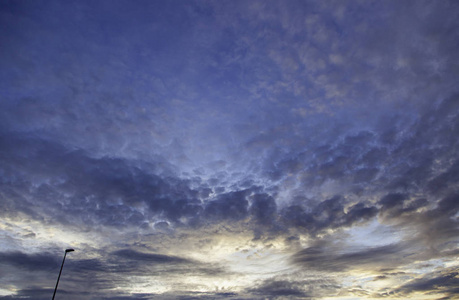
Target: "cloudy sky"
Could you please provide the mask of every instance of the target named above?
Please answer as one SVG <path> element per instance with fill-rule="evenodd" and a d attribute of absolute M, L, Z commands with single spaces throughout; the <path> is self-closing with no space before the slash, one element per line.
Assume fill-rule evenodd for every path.
<path fill-rule="evenodd" d="M 0 5 L 0 299 L 51 299 L 65 248 L 76 249 L 67 256 L 56 299 L 409 299 L 459 299 L 459 1 L 142 1 L 77 1 L 1 0 Z"/>

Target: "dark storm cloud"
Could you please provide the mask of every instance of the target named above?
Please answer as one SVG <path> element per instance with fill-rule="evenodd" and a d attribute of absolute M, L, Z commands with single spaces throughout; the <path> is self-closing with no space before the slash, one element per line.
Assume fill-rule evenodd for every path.
<path fill-rule="evenodd" d="M 272 148 L 271 155 L 266 158 L 265 171 L 268 177 L 276 173 L 276 180 L 288 179 L 289 174 L 298 174 L 302 183 L 297 193 L 307 192 L 311 186 L 319 186 L 330 179 L 342 184 L 342 193 L 344 197 L 300 201 L 283 207 L 282 218 L 287 225 L 306 229 L 310 233 L 315 233 L 325 229 L 347 227 L 372 218 L 377 215 L 396 224 L 399 217 L 399 224 L 417 226 L 420 234 L 425 230 L 432 232 L 422 224 L 429 223 L 449 240 L 456 233 L 457 223 L 450 218 L 441 218 L 440 208 L 447 205 L 452 216 L 458 210 L 453 206 L 454 201 L 448 202 L 446 198 L 453 199 L 456 188 L 457 159 L 453 149 L 457 148 L 457 139 L 452 139 L 458 126 L 458 119 L 457 95 L 426 106 L 418 117 L 403 121 L 400 114 L 390 126 L 382 123 L 376 126 L 374 132 L 364 131 L 348 134 L 344 132 L 339 134 L 336 142 L 317 147 L 309 156 L 307 151 L 296 152 L 291 148 L 292 152 L 286 153 Z M 364 196 L 370 191 L 385 194 L 379 201 L 367 201 Z M 355 194 L 362 199 L 356 204 L 350 206 L 348 196 Z M 413 196 L 425 192 L 424 196 Z M 435 208 L 436 202 L 440 206 Z"/>
<path fill-rule="evenodd" d="M 391 292 L 392 293 L 398 296 L 406 296 L 413 293 L 418 292 L 428 292 L 434 294 L 446 294 L 445 298 L 440 299 L 452 299 L 456 298 L 459 294 L 459 273 L 457 268 L 445 268 L 445 269 L 438 271 L 433 272 L 423 275 L 404 284 L 400 287 Z"/>
<path fill-rule="evenodd" d="M 178 299 L 182 300 L 186 300 L 191 299 L 189 300 L 210 299 L 208 300 L 217 299 L 244 299 L 247 295 L 241 295 L 237 293 L 233 292 L 207 292 L 189 291 L 187 292 L 174 292 L 164 293 L 160 295 L 155 296 L 155 299 L 170 300 Z"/>
<path fill-rule="evenodd" d="M 78 260 L 74 262 L 69 272 L 76 273 L 77 280 L 87 283 L 95 293 L 99 289 L 111 289 L 122 286 L 126 286 L 125 277 L 126 275 L 138 277 L 148 281 L 155 280 L 172 276 L 195 276 L 202 277 L 207 276 L 216 277 L 231 274 L 227 269 L 217 264 L 213 264 L 171 255 L 142 252 L 130 249 L 121 249 L 112 252 L 98 260 Z M 86 281 L 88 276 L 98 279 L 90 284 Z M 136 294 L 130 297 L 147 297 L 148 295 Z M 119 293 L 113 293 L 114 296 L 124 294 L 121 290 Z M 151 299 L 152 294 L 149 295 Z"/>
<path fill-rule="evenodd" d="M 216 200 L 212 201 L 207 204 L 205 209 L 205 213 L 210 219 L 221 220 L 227 220 L 227 219 L 236 221 L 243 219 L 247 216 L 249 202 L 246 199 L 248 190 L 243 190 L 241 191 L 231 192 L 219 195 Z"/>
<path fill-rule="evenodd" d="M 269 295 L 273 297 L 310 297 L 310 295 L 304 292 L 303 288 L 303 284 L 299 284 L 294 282 L 286 281 L 276 281 L 272 280 L 272 281 L 265 282 L 262 286 L 256 289 L 250 291 L 255 294 L 265 295 Z"/>
<path fill-rule="evenodd" d="M 402 194 L 388 194 L 380 200 L 379 204 L 382 204 L 380 211 L 380 216 L 384 217 L 395 218 L 405 214 L 415 213 L 419 209 L 428 205 L 430 203 L 425 199 L 423 198 L 410 201 L 405 201 L 407 196 Z"/>
<path fill-rule="evenodd" d="M 435 256 L 439 255 L 436 251 L 442 253 L 442 255 L 449 256 L 450 247 L 450 243 L 455 241 L 459 235 L 459 222 L 454 216 L 459 212 L 458 197 L 458 193 L 452 193 L 437 200 L 434 207 L 424 198 L 410 200 L 407 195 L 399 194 L 389 194 L 383 197 L 378 203 L 382 205 L 379 212 L 379 217 L 383 220 L 391 224 L 405 228 L 412 228 L 412 244 L 422 243 L 420 244 L 436 245 L 437 250 L 430 254 Z"/>
<path fill-rule="evenodd" d="M 362 131 L 355 134 L 349 134 L 344 131 L 336 133 L 334 143 L 324 144 L 318 147 L 311 152 L 295 152 L 293 147 L 286 157 L 273 154 L 267 158 L 275 163 L 265 164 L 267 174 L 277 174 L 277 180 L 290 173 L 306 173 L 302 178 L 305 185 L 319 185 L 328 180 L 342 181 L 355 186 L 360 186 L 364 184 L 372 184 L 368 187 L 373 189 L 379 186 L 387 190 L 401 191 L 405 190 L 425 190 L 434 193 L 444 193 L 449 188 L 455 188 L 455 180 L 457 176 L 457 160 L 451 150 L 458 144 L 451 136 L 455 136 L 458 127 L 457 108 L 457 96 L 453 96 L 436 103 L 430 104 L 418 117 L 407 122 L 398 120 L 390 124 L 376 125 L 374 132 Z M 398 128 L 392 139 L 387 139 L 387 135 L 393 128 Z M 443 161 L 448 160 L 453 162 L 444 166 L 438 165 L 439 158 Z M 442 173 L 438 174 L 438 168 L 445 169 Z M 395 119 L 403 117 L 400 115 Z"/>
<path fill-rule="evenodd" d="M 60 263 L 59 259 L 54 255 L 50 253 L 46 253 L 28 254 L 20 252 L 0 252 L 0 264 L 13 266 L 27 272 L 40 271 L 49 271 L 58 268 Z"/>
<path fill-rule="evenodd" d="M 109 255 L 100 260 L 88 260 L 76 261 L 73 266 L 75 271 L 84 271 L 89 273 L 92 271 L 107 273 L 107 276 L 112 276 L 115 280 L 117 276 L 108 274 L 127 273 L 140 276 L 148 276 L 152 277 L 159 276 L 165 276 L 179 274 L 193 276 L 217 276 L 229 273 L 226 269 L 218 265 L 207 263 L 176 256 L 156 253 L 150 253 L 142 252 L 130 249 L 121 249 L 113 252 Z"/>
<path fill-rule="evenodd" d="M 252 199 L 252 203 L 250 207 L 250 213 L 254 216 L 255 220 L 263 224 L 268 224 L 274 221 L 277 215 L 277 208 L 275 200 L 273 197 L 267 194 L 255 194 Z"/>
<path fill-rule="evenodd" d="M 459 109 L 457 95 L 453 95 L 438 103 L 430 104 L 416 122 L 406 128 L 406 134 L 401 134 L 393 144 L 396 146 L 391 154 L 392 156 L 388 162 L 392 165 L 389 170 L 393 170 L 393 173 L 389 178 L 388 173 L 382 179 L 387 181 L 386 185 L 388 189 L 421 190 L 428 192 L 434 197 L 443 195 L 448 192 L 448 188 L 452 190 L 456 188 L 454 181 L 457 171 L 457 159 L 452 149 L 457 146 L 457 141 L 450 138 L 457 133 L 459 124 L 457 116 Z"/>
<path fill-rule="evenodd" d="M 451 242 L 454 243 L 457 239 L 459 235 L 459 220 L 455 216 L 459 211 L 459 194 L 451 194 L 439 201 L 437 207 L 424 213 L 418 215 L 418 222 L 414 223 L 419 227 L 419 236 L 426 242 L 430 244 L 436 245 L 447 253 L 447 251 L 451 246 Z M 405 223 L 407 220 L 408 219 L 404 219 Z"/>
<path fill-rule="evenodd" d="M 380 269 L 390 267 L 395 267 L 401 263 L 405 263 L 402 253 L 404 254 L 405 246 L 397 244 L 393 244 L 385 246 L 374 247 L 370 247 L 362 250 L 358 249 L 356 250 L 348 249 L 345 254 L 339 247 L 339 245 L 334 245 L 320 240 L 317 244 L 306 248 L 300 251 L 293 256 L 293 263 L 297 264 L 307 269 L 322 270 L 326 270 L 330 272 L 343 272 L 355 269 Z"/>
<path fill-rule="evenodd" d="M 292 46 L 288 51 L 296 51 L 297 56 L 290 55 L 275 47 L 279 56 L 290 57 L 296 62 L 290 65 L 283 60 L 279 65 L 297 75 L 304 75 L 320 59 L 313 57 L 314 50 L 301 53 L 299 49 L 313 50 L 319 44 L 331 48 L 356 49 L 349 52 L 341 52 L 343 62 L 324 66 L 317 76 L 322 73 L 325 81 L 339 90 L 337 102 L 346 104 L 346 98 L 365 99 L 365 106 L 360 112 L 334 111 L 331 124 L 314 124 L 314 114 L 306 114 L 307 120 L 292 119 L 288 125 L 274 113 L 269 118 L 270 122 L 261 133 L 256 126 L 245 126 L 243 130 L 256 134 L 247 139 L 246 149 L 255 153 L 265 152 L 267 156 L 264 165 L 264 175 L 273 180 L 280 180 L 287 174 L 307 170 L 308 174 L 302 177 L 307 186 L 316 186 L 328 180 L 353 180 L 356 185 L 371 183 L 393 190 L 424 188 L 433 173 L 435 158 L 447 153 L 448 146 L 456 142 L 449 137 L 457 135 L 457 97 L 451 95 L 449 88 L 439 89 L 443 92 L 441 97 L 436 96 L 438 86 L 434 84 L 419 86 L 416 93 L 429 92 L 429 98 L 424 95 L 415 96 L 417 103 L 402 100 L 408 92 L 402 85 L 416 86 L 431 79 L 440 85 L 450 81 L 445 76 L 448 72 L 459 73 L 454 63 L 441 65 L 442 71 L 430 69 L 429 60 L 433 67 L 437 59 L 427 48 L 443 53 L 442 60 L 455 62 L 455 52 L 441 50 L 445 45 L 440 38 L 457 23 L 451 15 L 443 23 L 439 23 L 434 17 L 449 10 L 451 3 L 426 5 L 426 10 L 411 11 L 409 3 L 400 4 L 398 13 L 378 16 L 379 26 L 359 28 L 361 18 L 349 18 L 349 16 L 359 16 L 368 12 L 366 7 L 346 4 L 341 7 L 348 17 L 334 20 L 334 26 L 325 26 L 329 20 L 325 17 L 319 21 L 306 14 L 302 17 L 282 20 L 287 34 L 299 31 L 304 27 L 295 23 L 301 20 L 310 20 L 312 32 L 305 31 L 305 35 L 310 34 L 317 43 L 313 46 L 307 44 L 310 40 L 295 39 L 296 44 L 305 48 Z M 453 184 L 456 172 L 453 166 L 450 171 L 431 183 L 431 189 L 442 189 L 442 185 Z M 342 74 L 348 74 L 362 85 L 362 89 L 344 88 L 352 85 L 344 79 Z M 279 10 L 290 16 L 296 14 L 283 5 Z M 391 11 L 391 5 L 378 3 L 378 9 Z M 365 93 L 376 90 L 363 87 L 373 84 L 378 92 L 370 95 Z M 317 142 L 320 146 L 310 152 L 304 150 Z M 444 38 L 452 45 L 456 34 Z M 423 21 L 420 27 L 414 26 L 424 20 L 432 20 L 432 27 Z M 328 61 L 331 53 L 324 53 L 323 61 Z M 402 47 L 400 41 L 405 38 L 410 41 Z M 349 29 L 344 36 L 340 25 Z M 391 107 L 390 101 L 395 101 L 399 107 Z M 360 33 L 367 38 L 355 40 Z M 389 93 L 395 97 L 383 101 Z M 266 10 L 266 19 L 273 18 Z M 364 44 L 347 45 L 358 41 Z M 314 3 L 308 3 L 309 8 L 314 7 Z M 289 145 L 285 149 L 278 145 Z M 280 33 L 273 31 L 274 37 Z M 425 42 L 424 46 L 420 46 L 421 41 Z M 436 98 L 441 101 L 427 100 Z M 346 20 L 352 24 L 343 24 Z M 357 52 L 359 59 L 354 58 Z"/>
<path fill-rule="evenodd" d="M 92 297 L 100 300 L 106 292 L 101 292 L 121 287 L 127 285 L 125 275 L 147 277 L 151 280 L 157 278 L 180 275 L 181 276 L 220 276 L 229 274 L 226 269 L 218 265 L 164 254 L 139 252 L 131 249 L 121 249 L 105 254 L 101 251 L 102 257 L 91 259 L 82 259 L 67 257 L 65 268 L 64 280 L 60 283 L 59 294 L 67 295 L 73 299 Z M 18 286 L 22 287 L 14 298 L 5 297 L 1 299 L 18 299 L 22 297 L 33 297 L 33 299 L 41 299 L 41 295 L 45 298 L 52 294 L 52 289 L 39 288 L 40 284 L 50 285 L 51 279 L 58 275 L 61 259 L 59 255 L 49 253 L 39 254 L 27 254 L 19 252 L 1 252 L 0 257 L 0 264 L 5 272 L 12 274 L 19 272 L 23 274 Z M 33 278 L 33 274 L 40 276 L 40 280 L 36 279 L 32 282 L 26 282 L 28 277 Z M 114 297 L 122 295 L 123 291 L 110 292 Z M 74 289 L 74 284 L 85 288 L 85 290 Z M 139 294 L 134 297 L 144 297 Z"/>
<path fill-rule="evenodd" d="M 325 276 L 320 278 L 310 277 L 304 274 L 299 274 L 297 278 L 275 278 L 264 280 L 253 288 L 248 290 L 249 293 L 258 296 L 272 297 L 275 299 L 283 299 L 287 298 L 300 299 L 309 299 L 317 297 L 322 297 L 335 294 L 340 289 L 340 285 L 334 280 Z M 303 279 L 299 279 L 298 277 L 303 277 Z"/>
<path fill-rule="evenodd" d="M 409 195 L 405 194 L 397 193 L 386 194 L 377 204 L 381 205 L 379 213 L 381 217 L 382 216 L 388 218 L 396 218 L 403 214 L 408 214 L 415 211 L 419 208 L 426 206 L 429 202 L 425 199 L 417 199 L 413 201 L 409 201 Z"/>
<path fill-rule="evenodd" d="M 456 160 L 446 171 L 429 181 L 427 186 L 429 190 L 433 193 L 437 193 L 446 192 L 450 189 L 457 189 L 457 182 L 459 182 L 459 160 Z"/>
<path fill-rule="evenodd" d="M 318 203 L 314 208 L 306 210 L 304 207 L 297 205 L 290 206 L 284 209 L 282 213 L 282 219 L 287 225 L 306 229 L 309 234 L 315 234 L 327 229 L 332 229 L 345 227 L 349 227 L 357 223 L 369 220 L 377 214 L 377 208 L 372 206 L 367 206 L 363 203 L 358 203 L 351 206 L 345 211 L 345 201 L 339 196 L 334 197 Z"/>
<path fill-rule="evenodd" d="M 131 249 L 124 249 L 122 250 L 118 250 L 113 253 L 113 255 L 126 259 L 136 261 L 142 264 L 146 263 L 159 264 L 190 264 L 191 261 L 181 258 L 177 257 L 158 254 L 146 253 L 139 252 Z"/>
<path fill-rule="evenodd" d="M 18 287 L 16 295 L 3 297 L 0 299 L 21 299 L 25 298 L 42 299 L 49 299 L 53 293 L 53 288 L 44 288 L 44 286 L 48 287 L 54 285 L 57 278 L 62 260 L 62 256 L 55 253 L 36 253 L 32 254 L 19 252 L 2 252 L 0 255 L 0 261 L 2 277 L 6 279 L 4 276 L 8 275 L 11 278 L 7 279 Z M 73 282 L 82 283 L 84 284 L 87 279 L 88 273 L 85 272 L 89 270 L 92 278 L 94 275 L 94 271 L 100 272 L 103 268 L 101 263 L 96 260 L 92 260 L 89 269 L 84 267 L 80 270 L 81 261 L 71 259 L 67 258 L 65 267 L 66 271 L 63 275 L 64 281 L 60 286 L 59 294 L 70 296 L 77 297 L 86 297 L 89 295 L 88 291 L 78 291 L 73 289 L 65 282 L 65 278 L 71 273 Z M 95 285 L 103 286 L 99 283 Z"/>
<path fill-rule="evenodd" d="M 307 139 L 311 129 L 303 128 L 305 137 L 290 137 L 292 139 L 288 152 L 274 145 L 266 147 L 267 156 L 263 165 L 264 176 L 274 180 L 281 180 L 291 174 L 301 174 L 300 179 L 305 188 L 312 186 L 319 186 L 329 180 L 345 181 L 351 188 L 373 183 L 379 174 L 381 167 L 388 159 L 388 152 L 386 146 L 379 145 L 376 134 L 366 131 L 359 131 L 356 133 L 336 132 L 334 136 L 327 132 L 326 136 L 333 137 L 333 141 L 329 143 L 320 142 L 319 146 L 310 149 L 301 142 L 301 139 Z M 278 143 L 276 135 L 272 137 L 272 144 Z M 288 133 L 284 133 L 282 140 L 289 139 Z M 314 145 L 315 141 L 308 141 Z M 319 137 L 314 137 L 314 139 L 319 139 Z"/>
<path fill-rule="evenodd" d="M 2 198 L 5 204 L 4 214 L 13 214 L 20 211 L 39 219 L 47 215 L 53 215 L 55 220 L 65 223 L 72 222 L 88 224 L 101 224 L 115 226 L 131 225 L 144 226 L 151 216 L 160 215 L 168 221 L 180 224 L 180 219 L 187 218 L 187 224 L 196 226 L 204 223 L 203 217 L 215 222 L 241 220 L 251 216 L 260 223 L 271 222 L 276 210 L 275 200 L 267 194 L 258 194 L 259 187 L 247 185 L 250 189 L 218 194 L 204 204 L 200 198 L 203 193 L 207 195 L 213 190 L 206 186 L 191 188 L 193 182 L 177 178 L 166 163 L 159 158 L 156 163 L 148 163 L 140 161 L 106 157 L 95 158 L 89 156 L 84 150 L 72 149 L 37 136 L 25 135 L 20 137 L 5 134 L 0 137 L 3 150 L 1 159 L 3 163 Z M 144 203 L 150 210 L 145 213 L 136 207 Z M 29 204 L 34 199 L 35 210 Z M 17 179 L 22 174 L 22 180 Z"/>
<path fill-rule="evenodd" d="M 159 158 L 158 162 L 153 164 L 139 161 L 105 157 L 97 158 L 89 157 L 85 151 L 69 149 L 64 146 L 45 139 L 30 136 L 16 137 L 4 134 L 0 139 L 3 146 L 3 170 L 2 193 L 6 208 L 2 213 L 6 214 L 22 211 L 37 218 L 44 214 L 55 214 L 57 219 L 63 222 L 67 219 L 79 222 L 120 226 L 126 224 L 141 225 L 151 217 L 137 209 L 137 205 L 146 204 L 151 215 L 160 215 L 173 222 L 178 222 L 181 217 L 191 218 L 190 223 L 199 218 L 204 209 L 200 199 L 201 189 L 190 189 L 191 181 L 178 179 L 169 171 L 170 167 Z M 245 191 L 219 195 L 216 200 L 209 202 L 205 208 L 205 214 L 214 218 L 222 218 L 239 219 L 247 216 L 248 204 Z M 28 204 L 32 196 L 38 209 L 32 209 Z M 24 173 L 22 181 L 14 179 Z M 209 188 L 204 186 L 202 190 L 209 194 Z"/>
<path fill-rule="evenodd" d="M 163 177 L 154 174 L 157 169 L 153 165 L 142 163 L 142 168 L 152 168 L 148 171 L 144 171 L 140 166 L 141 162 L 128 161 L 123 159 L 103 157 L 99 158 L 91 158 L 84 151 L 68 149 L 62 145 L 47 140 L 29 136 L 20 138 L 2 135 L 1 140 L 3 147 L 3 168 L 2 195 L 7 208 L 2 213 L 6 214 L 12 212 L 23 211 L 33 216 L 44 214 L 54 215 L 60 221 L 65 222 L 66 217 L 74 218 L 78 222 L 100 223 L 117 226 L 129 223 L 140 225 L 148 218 L 138 211 L 134 206 L 145 202 L 153 213 L 164 213 L 172 220 L 187 214 L 186 205 L 176 201 L 182 199 L 193 199 L 196 193 L 188 187 L 186 183 L 167 175 Z M 37 210 L 30 209 L 28 204 L 33 197 Z M 21 180 L 17 180 L 19 174 L 24 174 Z"/>

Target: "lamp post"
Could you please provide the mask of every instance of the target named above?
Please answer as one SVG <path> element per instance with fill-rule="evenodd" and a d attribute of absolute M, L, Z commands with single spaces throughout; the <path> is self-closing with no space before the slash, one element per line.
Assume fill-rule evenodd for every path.
<path fill-rule="evenodd" d="M 66 249 L 65 252 L 64 256 L 60 270 L 59 274 L 54 291 L 53 295 L 52 300 L 54 300 L 58 285 L 59 281 L 62 271 L 65 260 L 66 255 L 68 252 L 72 252 L 76 250 L 72 249 Z"/>

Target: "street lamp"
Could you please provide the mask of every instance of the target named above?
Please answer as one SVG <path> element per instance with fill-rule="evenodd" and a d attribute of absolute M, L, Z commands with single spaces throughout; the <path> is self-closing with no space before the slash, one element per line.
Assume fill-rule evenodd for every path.
<path fill-rule="evenodd" d="M 54 300 L 58 285 L 59 281 L 62 271 L 65 260 L 66 255 L 68 252 L 72 252 L 76 250 L 72 249 L 66 249 L 65 252 L 64 256 L 60 270 L 56 285 L 54 291 L 53 295 L 52 300 Z"/>

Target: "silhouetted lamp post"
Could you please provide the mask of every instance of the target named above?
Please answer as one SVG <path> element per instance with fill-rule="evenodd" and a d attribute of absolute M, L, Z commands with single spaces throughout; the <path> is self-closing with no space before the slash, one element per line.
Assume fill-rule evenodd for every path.
<path fill-rule="evenodd" d="M 73 249 L 66 249 L 65 252 L 64 256 L 60 270 L 56 285 L 54 291 L 52 299 L 54 300 L 58 285 L 59 281 L 62 271 L 65 260 L 66 255 L 68 252 L 72 252 L 76 250 Z"/>

